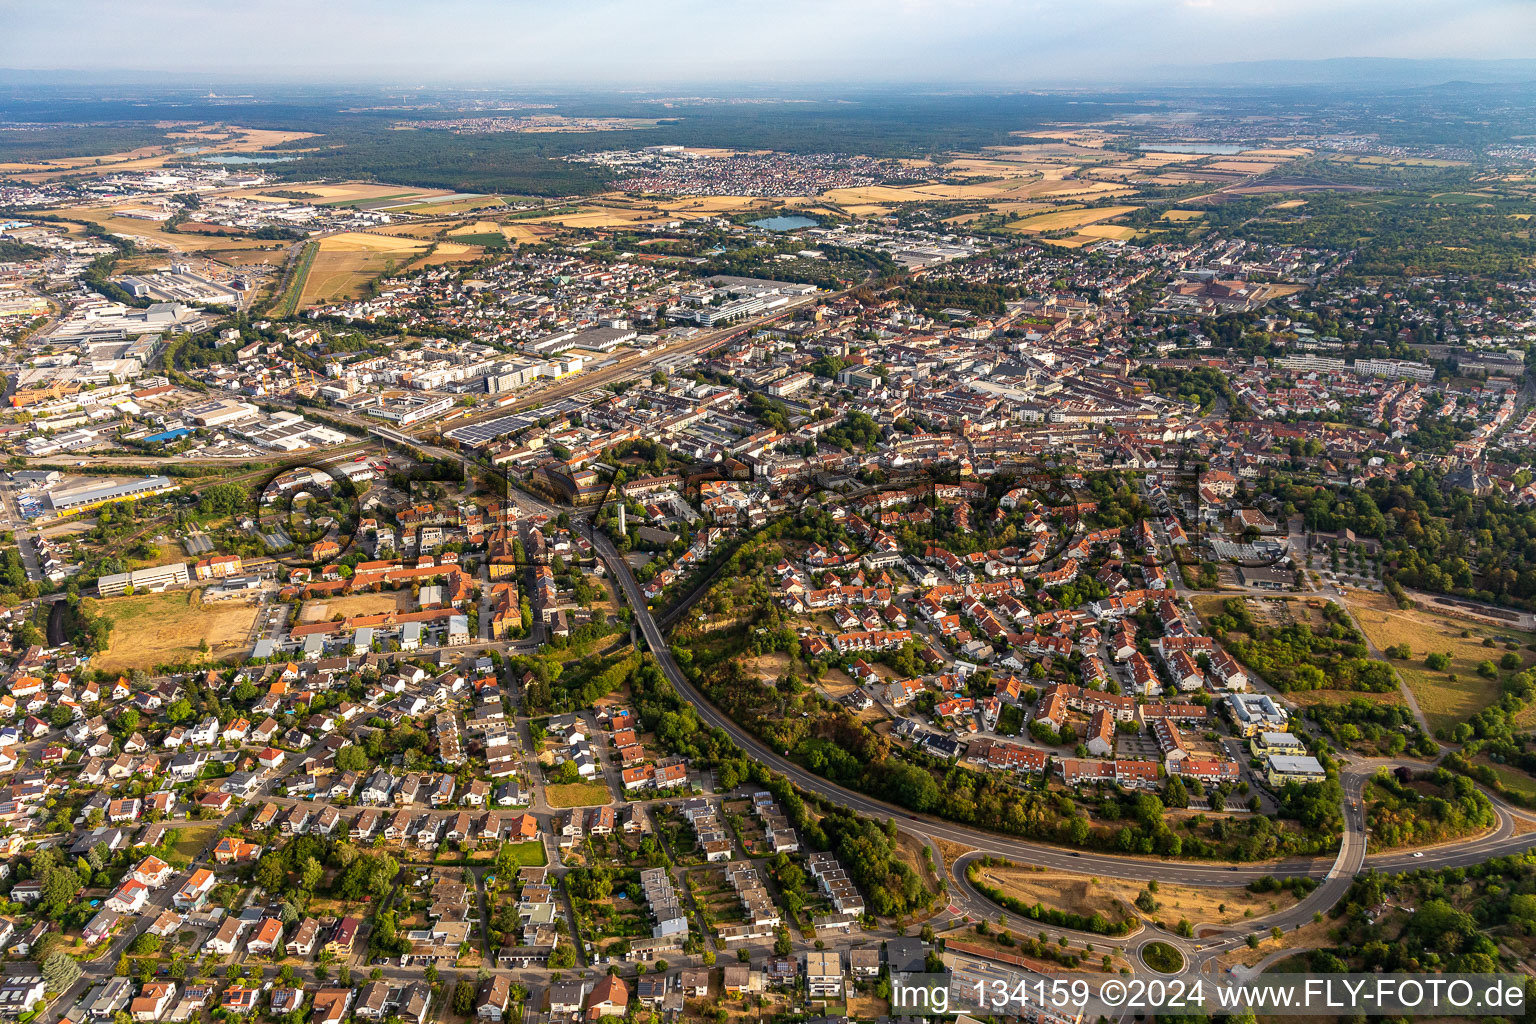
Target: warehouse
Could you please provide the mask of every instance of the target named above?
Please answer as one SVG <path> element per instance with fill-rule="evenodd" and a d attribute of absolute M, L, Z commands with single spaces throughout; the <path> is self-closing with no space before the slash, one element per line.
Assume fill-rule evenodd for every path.
<path fill-rule="evenodd" d="M 223 398 L 191 407 L 186 410 L 186 417 L 201 427 L 219 427 L 258 415 L 258 409 L 253 405 L 235 400 Z"/>
<path fill-rule="evenodd" d="M 157 475 L 122 482 L 109 480 L 105 483 L 94 482 L 86 486 L 61 487 L 49 492 L 48 496 L 51 507 L 57 512 L 73 511 L 111 502 L 174 490 L 176 486 L 166 477 Z"/>

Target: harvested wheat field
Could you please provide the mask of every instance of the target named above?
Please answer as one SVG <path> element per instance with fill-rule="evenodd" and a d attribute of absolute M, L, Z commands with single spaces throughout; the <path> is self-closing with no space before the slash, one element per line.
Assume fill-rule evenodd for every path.
<path fill-rule="evenodd" d="M 757 197 L 720 195 L 681 198 L 667 201 L 641 201 L 640 208 L 672 213 L 724 213 L 775 208 L 779 201 Z"/>
<path fill-rule="evenodd" d="M 1184 222 L 1196 220 L 1205 217 L 1204 211 L 1188 210 L 1167 210 L 1162 215 L 1162 219 L 1177 222 Z"/>
<path fill-rule="evenodd" d="M 1115 218 L 1140 208 L 1135 206 L 1111 206 L 1094 208 L 1073 207 L 1033 217 L 1009 226 L 1009 230 L 1028 233 L 1078 228 Z"/>
<path fill-rule="evenodd" d="M 525 219 L 519 222 L 526 224 L 555 225 L 570 228 L 613 228 L 676 219 L 674 215 L 648 210 L 626 209 L 611 207 L 580 207 L 575 212 Z M 708 211 L 700 210 L 701 215 Z"/>
<path fill-rule="evenodd" d="M 172 234 L 163 230 L 163 222 L 142 219 L 120 215 L 120 211 L 133 209 L 135 204 L 123 204 L 115 209 L 79 208 L 60 208 L 49 212 L 67 220 L 95 223 L 108 232 L 143 241 L 149 247 L 178 252 L 198 253 L 270 248 L 274 243 L 268 240 L 245 239 L 213 236 L 201 236 L 189 233 Z"/>
<path fill-rule="evenodd" d="M 1100 224 L 1086 226 L 1078 230 L 1078 234 L 1089 238 L 1127 241 L 1135 238 L 1138 232 L 1135 228 L 1124 225 Z"/>
<path fill-rule="evenodd" d="M 424 202 L 434 197 L 452 194 L 440 189 L 426 189 L 395 185 L 364 183 L 302 184 L 294 186 L 295 190 L 316 194 L 320 198 L 312 201 L 324 204 L 338 204 L 358 201 L 389 200 L 409 201 L 413 199 Z"/>
<path fill-rule="evenodd" d="M 432 243 L 424 240 L 397 236 L 348 232 L 321 239 L 300 297 L 300 305 L 308 305 L 357 296 L 368 280 L 403 268 L 430 248 Z M 451 243 L 440 243 L 438 250 L 451 245 L 458 253 L 469 252 L 469 247 Z"/>

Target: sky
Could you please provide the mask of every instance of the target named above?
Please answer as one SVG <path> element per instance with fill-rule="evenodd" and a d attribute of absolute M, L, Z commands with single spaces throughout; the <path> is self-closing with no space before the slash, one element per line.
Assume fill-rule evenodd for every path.
<path fill-rule="evenodd" d="M 683 83 L 752 82 L 768 85 L 809 82 L 1048 84 L 1054 82 L 1135 80 L 1174 67 L 1245 61 L 1364 57 L 1499 59 L 1536 57 L 1536 0 L 535 0 L 0 0 L 0 67 L 18 69 L 179 72 L 254 81 L 373 82 L 402 85 L 502 85 L 643 88 Z"/>

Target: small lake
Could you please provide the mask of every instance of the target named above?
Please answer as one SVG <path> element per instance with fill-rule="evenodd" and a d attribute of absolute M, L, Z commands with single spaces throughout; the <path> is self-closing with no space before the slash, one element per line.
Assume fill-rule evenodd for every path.
<path fill-rule="evenodd" d="M 750 226 L 775 231 L 790 231 L 817 226 L 819 222 L 811 218 L 795 215 L 782 215 L 749 222 Z"/>
<path fill-rule="evenodd" d="M 1247 147 L 1234 144 L 1210 144 L 1202 143 L 1180 144 L 1150 144 L 1144 143 L 1138 145 L 1139 150 L 1148 151 L 1208 155 L 1235 155 L 1250 151 L 1251 147 Z"/>
<path fill-rule="evenodd" d="M 250 156 L 242 154 L 216 154 L 203 157 L 204 161 L 222 164 L 268 164 L 295 161 L 298 157 L 272 156 Z"/>

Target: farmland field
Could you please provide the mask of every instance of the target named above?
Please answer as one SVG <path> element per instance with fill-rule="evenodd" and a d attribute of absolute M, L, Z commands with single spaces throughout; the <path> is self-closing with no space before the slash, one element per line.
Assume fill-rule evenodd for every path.
<path fill-rule="evenodd" d="M 1100 224 L 1098 225 L 1089 225 L 1079 229 L 1079 234 L 1091 238 L 1103 238 L 1121 240 L 1131 240 L 1137 235 L 1136 229 L 1125 225 Z"/>
<path fill-rule="evenodd" d="M 1075 207 L 1037 216 L 1009 225 L 1010 230 L 1028 233 L 1077 228 L 1118 217 L 1138 209 L 1134 206 L 1111 206 L 1092 208 Z"/>
<path fill-rule="evenodd" d="M 104 614 L 114 622 L 109 648 L 91 663 L 102 671 L 123 671 L 179 661 L 198 661 L 206 657 L 216 659 L 242 650 L 257 612 L 256 604 L 235 601 L 193 604 L 192 597 L 201 597 L 199 590 L 106 599 L 86 599 L 84 606 L 92 614 Z M 210 650 L 206 656 L 199 651 L 198 643 L 206 639 Z"/>

